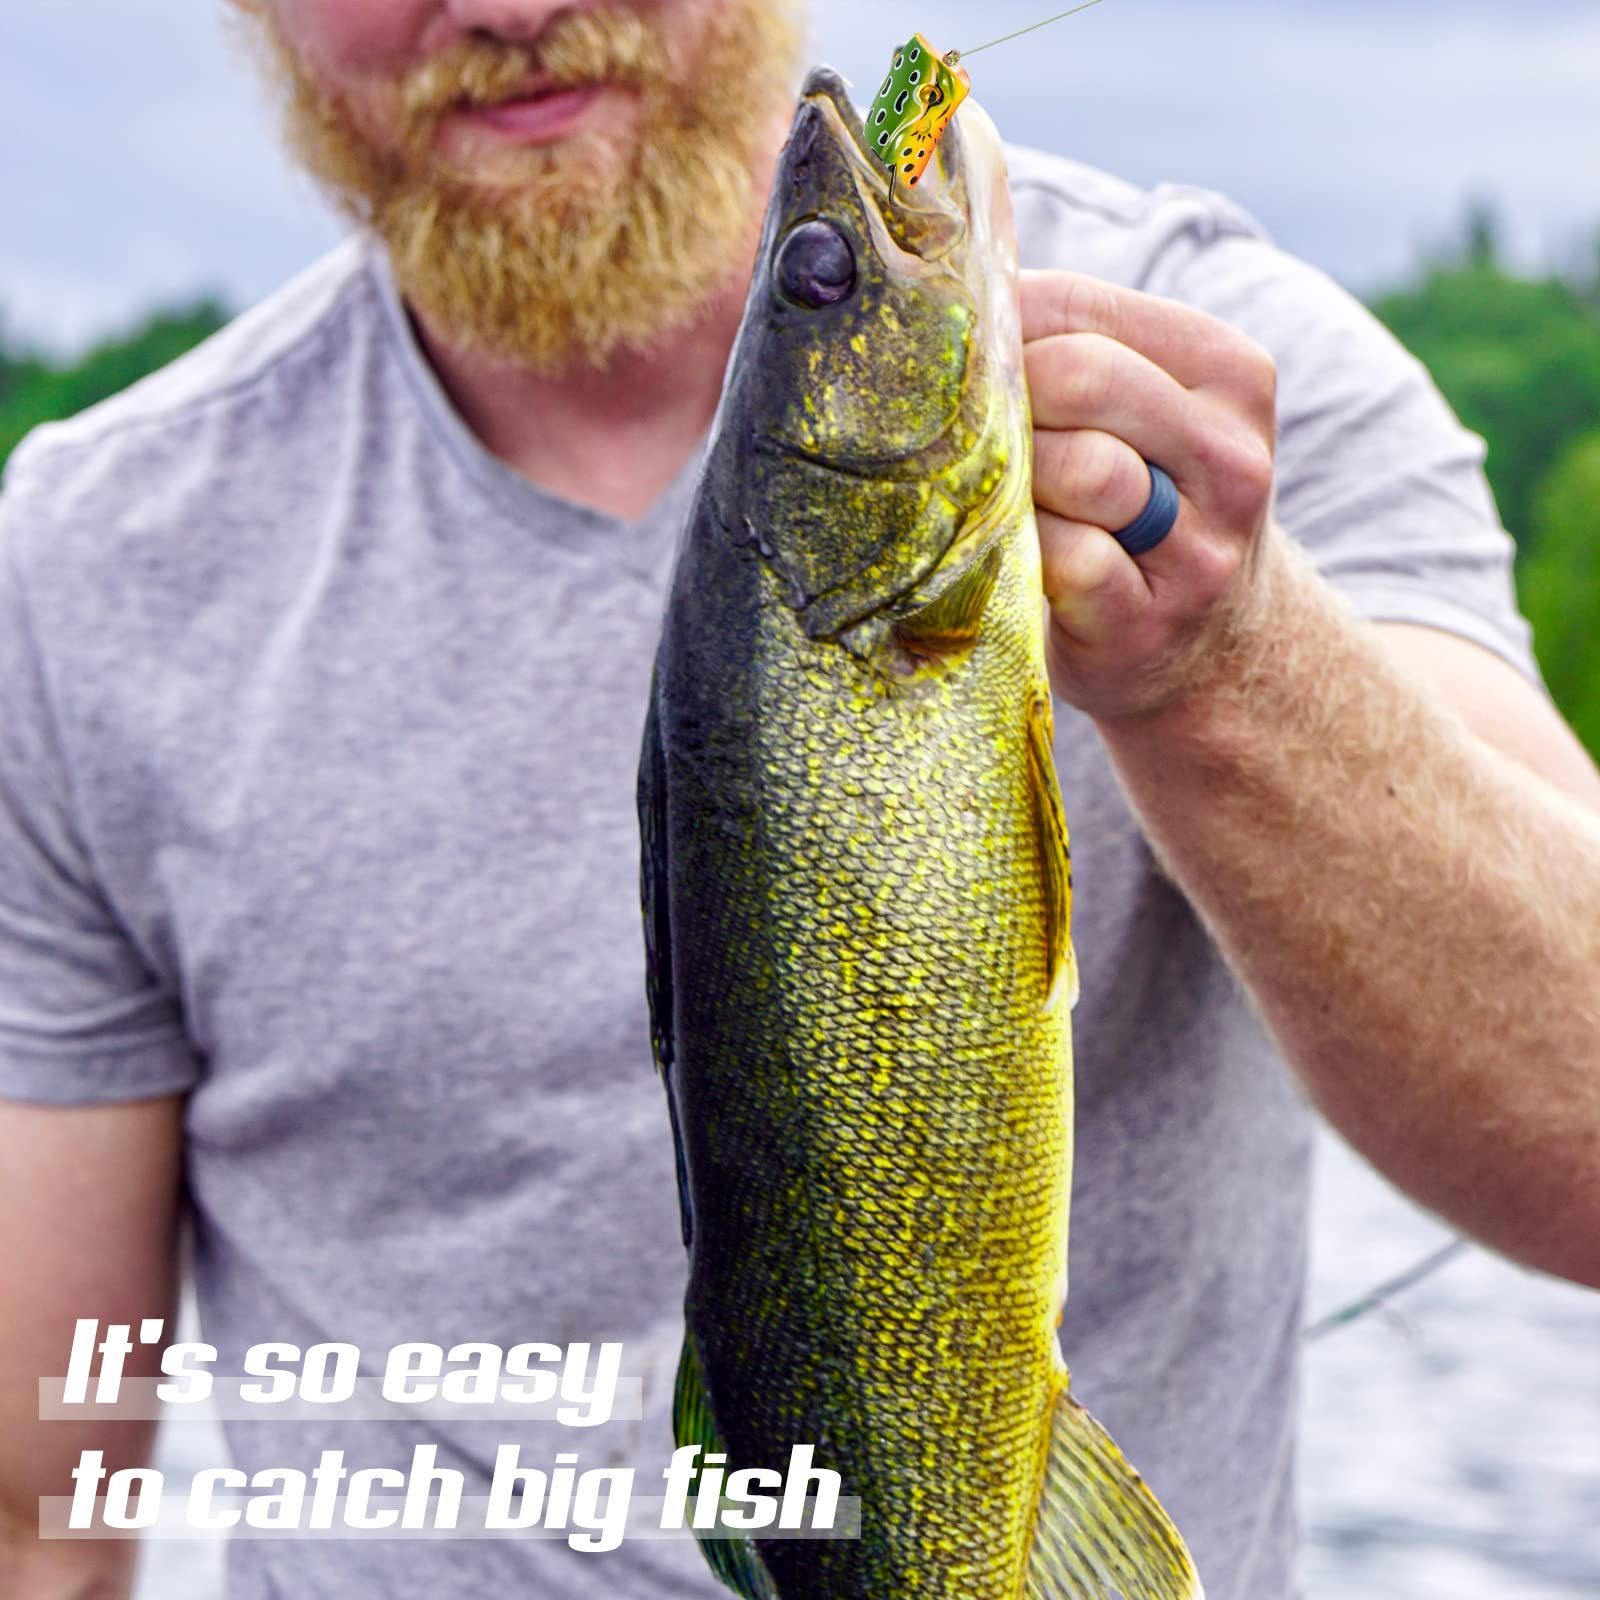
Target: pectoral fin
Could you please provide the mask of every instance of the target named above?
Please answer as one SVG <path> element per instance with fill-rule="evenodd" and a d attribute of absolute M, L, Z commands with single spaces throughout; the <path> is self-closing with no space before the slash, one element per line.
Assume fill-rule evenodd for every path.
<path fill-rule="evenodd" d="M 686 1330 L 674 1396 L 674 1433 L 677 1446 L 701 1445 L 703 1457 L 711 1452 L 725 1456 L 727 1448 L 712 1411 L 692 1333 Z M 697 1533 L 703 1555 L 717 1579 L 745 1600 L 778 1600 L 776 1589 L 752 1539 L 740 1537 L 702 1537 Z M 691 1507 L 700 1481 L 697 1473 L 690 1490 Z"/>
<path fill-rule="evenodd" d="M 1002 552 L 1000 544 L 994 542 L 933 600 L 894 622 L 894 636 L 901 647 L 924 656 L 949 656 L 971 648 L 976 643 L 983 613 L 993 592 L 1000 571 Z"/>
<path fill-rule="evenodd" d="M 1027 717 L 1027 744 L 1045 892 L 1050 985 L 1044 1008 L 1048 1013 L 1063 1003 L 1070 1008 L 1077 1002 L 1079 987 L 1077 965 L 1071 941 L 1072 874 L 1067 823 L 1055 767 L 1053 745 L 1053 716 L 1048 694 L 1041 689 L 1030 700 Z"/>
<path fill-rule="evenodd" d="M 1049 1452 L 1025 1584 L 1025 1600 L 1204 1600 L 1204 1590 L 1184 1542 L 1159 1502 L 1101 1425 L 1062 1388 L 1051 1414 Z"/>

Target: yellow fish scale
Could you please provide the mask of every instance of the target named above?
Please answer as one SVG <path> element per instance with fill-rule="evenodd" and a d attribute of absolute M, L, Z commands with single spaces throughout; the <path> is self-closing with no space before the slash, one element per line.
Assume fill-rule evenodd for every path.
<path fill-rule="evenodd" d="M 863 1502 L 863 1540 L 824 1557 L 815 1593 L 855 1594 L 858 1579 L 891 1584 L 894 1595 L 1011 1600 L 1018 1592 L 1040 1485 L 1045 1418 L 1060 1384 L 1052 1340 L 1066 1244 L 1072 1094 L 1067 1009 L 1042 1010 L 1050 986 L 1044 872 L 1026 744 L 1028 705 L 1045 687 L 1037 615 L 1037 547 L 1030 514 L 1009 537 L 980 642 L 962 662 L 903 683 L 887 682 L 835 644 L 808 642 L 781 607 L 765 610 L 749 678 L 760 690 L 748 728 L 760 785 L 753 823 L 731 853 L 730 896 L 745 899 L 751 922 L 717 991 L 750 994 L 741 1053 L 720 1073 L 699 1059 L 689 1115 L 717 1150 L 696 1150 L 698 1170 L 728 1169 L 762 1142 L 754 1121 L 800 1130 L 775 1197 L 756 1170 L 732 1220 L 713 1202 L 701 1217 L 691 1318 L 722 1389 L 713 1402 L 729 1418 L 736 1462 L 781 1457 L 728 1373 L 747 1361 L 753 1379 L 779 1361 L 788 1367 L 797 1404 L 784 1422 L 795 1442 L 851 1440 L 836 1461 Z"/>

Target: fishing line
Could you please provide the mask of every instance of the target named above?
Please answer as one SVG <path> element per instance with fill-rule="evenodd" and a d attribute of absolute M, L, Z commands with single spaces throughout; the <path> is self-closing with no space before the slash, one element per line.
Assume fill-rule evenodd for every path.
<path fill-rule="evenodd" d="M 1404 1272 L 1384 1282 L 1345 1307 L 1322 1318 L 1303 1331 L 1304 1342 L 1314 1342 L 1341 1327 L 1347 1326 L 1383 1306 L 1387 1301 L 1436 1273 L 1470 1247 L 1469 1240 L 1458 1238 L 1447 1245 L 1433 1252 Z"/>
<path fill-rule="evenodd" d="M 968 50 L 948 52 L 944 58 L 947 63 L 953 66 L 966 58 L 1039 30 L 1099 4 L 1102 0 L 1088 0 L 1084 3 L 1012 33 L 1000 37 Z"/>
<path fill-rule="evenodd" d="M 1097 5 L 1102 0 L 1083 0 L 1079 5 L 964 51 L 941 52 L 920 32 L 895 52 L 889 72 L 866 118 L 865 133 L 869 150 L 889 168 L 891 204 L 899 186 L 917 187 L 952 117 L 971 91 L 971 79 L 962 64 L 963 58 L 981 53 L 1049 26 Z"/>

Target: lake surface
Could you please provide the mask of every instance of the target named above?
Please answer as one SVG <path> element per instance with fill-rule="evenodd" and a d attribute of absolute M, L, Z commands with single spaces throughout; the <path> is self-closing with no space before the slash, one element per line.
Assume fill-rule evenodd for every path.
<path fill-rule="evenodd" d="M 1527 1272 L 1474 1249 L 1397 1300 L 1391 1313 L 1370 1315 L 1320 1340 L 1308 1351 L 1301 1459 L 1309 1539 L 1306 1600 L 1596 1600 L 1600 1595 L 1600 1294 Z M 1404 1201 L 1330 1136 L 1321 1145 L 1312 1293 L 1312 1318 L 1354 1300 L 1379 1280 L 1402 1271 L 1451 1237 L 1448 1230 Z"/>
<path fill-rule="evenodd" d="M 1600 1295 L 1529 1273 L 1474 1249 L 1394 1303 L 1328 1335 L 1308 1351 L 1301 1455 L 1302 1495 L 1308 1528 L 1305 1600 L 1596 1600 L 1600 1595 Z M 1330 1135 L 1321 1140 L 1311 1294 L 1312 1319 L 1351 1302 L 1449 1240 L 1449 1231 L 1402 1199 Z M 219 1600 L 220 1551 L 200 1544 L 164 1543 L 148 1547 L 137 1600 Z M 189 1423 L 164 1435 L 161 1463 L 176 1490 L 193 1470 L 227 1460 L 220 1433 Z"/>

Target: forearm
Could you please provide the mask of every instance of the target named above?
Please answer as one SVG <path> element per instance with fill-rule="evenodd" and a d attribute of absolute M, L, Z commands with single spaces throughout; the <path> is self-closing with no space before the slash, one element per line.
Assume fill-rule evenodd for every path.
<path fill-rule="evenodd" d="M 40 1537 L 40 1501 L 70 1497 L 76 1488 L 71 1473 L 85 1451 L 99 1451 L 108 1474 L 150 1461 L 156 1429 L 152 1421 L 124 1421 L 83 1425 L 38 1419 L 38 1379 L 7 1376 L 0 1383 L 0 1596 L 18 1600 L 125 1600 L 131 1592 L 138 1547 L 132 1538 L 61 1539 Z M 139 1376 L 150 1376 L 150 1362 L 141 1358 Z"/>
<path fill-rule="evenodd" d="M 0 1244 L 0 1477 L 0 1596 L 22 1600 L 120 1600 L 130 1592 L 137 1548 L 129 1539 L 40 1539 L 39 1500 L 74 1494 L 72 1471 L 86 1451 L 99 1452 L 108 1474 L 149 1462 L 157 1425 L 149 1420 L 110 1420 L 86 1412 L 70 1421 L 40 1418 L 40 1379 L 62 1377 L 68 1370 L 78 1318 L 136 1329 L 149 1318 L 172 1327 L 176 1294 L 176 1240 L 181 1161 L 182 1100 L 169 1097 L 149 1101 L 63 1108 L 0 1101 L 0 1204 L 11 1223 Z M 122 1365 L 126 1380 L 159 1376 L 160 1346 L 137 1342 Z"/>
<path fill-rule="evenodd" d="M 1600 1286 L 1600 818 L 1481 742 L 1392 665 L 1371 630 L 1356 622 L 1298 552 L 1276 533 L 1263 546 L 1255 612 L 1196 671 L 1205 680 L 1156 715 L 1100 723 L 1112 757 L 1158 853 L 1205 920 L 1318 1105 L 1353 1143 L 1424 1202 L 1489 1243 L 1534 1265 Z"/>
<path fill-rule="evenodd" d="M 41 1540 L 38 1535 L 38 1505 L 0 1502 L 0 1594 L 19 1600 L 126 1600 L 132 1591 L 137 1554 L 137 1545 L 125 1540 Z"/>

